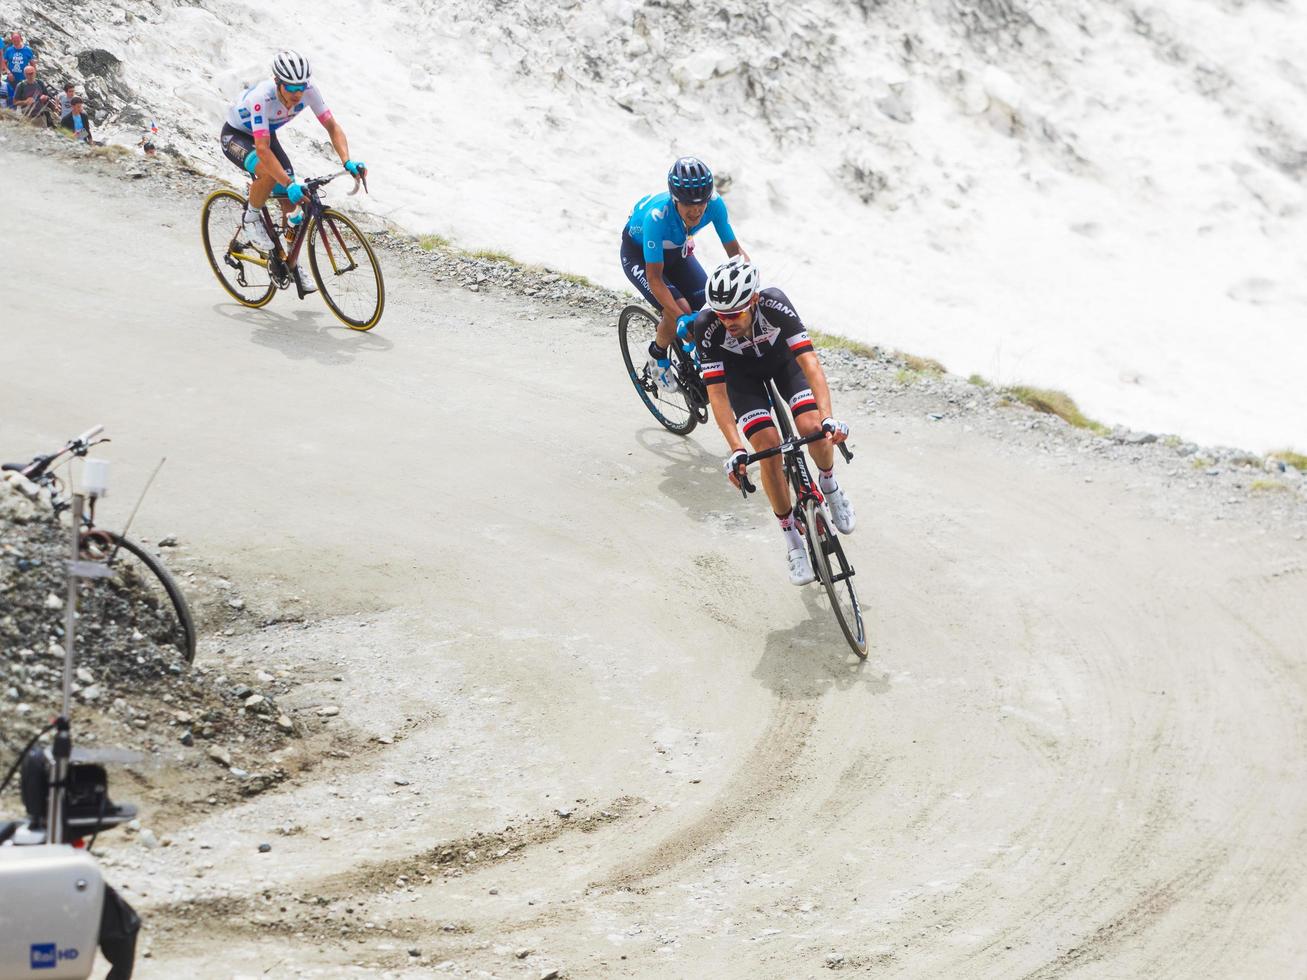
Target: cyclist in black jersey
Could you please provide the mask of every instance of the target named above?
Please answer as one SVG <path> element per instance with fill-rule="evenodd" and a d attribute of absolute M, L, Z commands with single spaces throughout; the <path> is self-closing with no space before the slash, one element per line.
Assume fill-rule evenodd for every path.
<path fill-rule="evenodd" d="M 757 451 L 778 446 L 781 440 L 772 417 L 766 382 L 770 378 L 788 403 L 798 434 L 804 437 L 823 429 L 828 437 L 807 447 L 819 473 L 819 486 L 839 532 L 852 533 L 856 520 L 852 505 L 834 477 L 834 445 L 847 439 L 849 426 L 833 418 L 828 385 L 812 341 L 787 296 L 777 288 L 760 289 L 758 270 L 748 261 L 736 257 L 715 269 L 707 285 L 708 304 L 694 319 L 694 335 L 698 343 L 703 376 L 714 417 L 732 452 L 724 467 L 731 484 L 737 487 L 745 456 L 744 439 Z M 760 462 L 762 484 L 785 537 L 791 582 L 799 586 L 815 580 L 808 554 L 796 527 L 790 493 L 779 455 Z"/>

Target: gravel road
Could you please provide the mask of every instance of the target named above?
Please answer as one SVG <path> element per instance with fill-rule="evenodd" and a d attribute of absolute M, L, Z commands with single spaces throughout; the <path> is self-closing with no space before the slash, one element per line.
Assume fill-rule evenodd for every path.
<path fill-rule="evenodd" d="M 0 394 L 4 446 L 16 459 L 102 421 L 113 438 L 111 515 L 124 516 L 160 455 L 169 458 L 136 523 L 147 539 L 173 533 L 242 588 L 265 622 L 292 608 L 296 621 L 210 630 L 197 658 L 214 670 L 250 664 L 288 670 L 301 682 L 279 702 L 347 735 L 273 791 L 173 822 L 167 848 L 112 834 L 102 840 L 108 874 L 147 919 L 139 977 L 330 976 L 803 977 L 844 970 L 887 977 L 1292 977 L 1307 973 L 1307 669 L 1307 557 L 1301 508 L 1273 502 L 1216 508 L 1209 495 L 1128 459 L 1052 454 L 1021 427 L 960 414 L 930 419 L 921 399 L 836 392 L 858 458 L 842 472 L 861 519 L 850 544 L 873 636 L 870 659 L 857 663 L 811 590 L 790 587 L 772 517 L 725 486 L 715 431 L 678 439 L 653 426 L 621 369 L 610 310 L 437 282 L 417 254 L 382 251 L 390 303 L 379 328 L 365 335 L 340 327 L 319 300 L 280 296 L 260 312 L 227 302 L 200 251 L 197 196 L 0 145 L 7 186 L 45 189 L 5 198 L 10 239 Z"/>

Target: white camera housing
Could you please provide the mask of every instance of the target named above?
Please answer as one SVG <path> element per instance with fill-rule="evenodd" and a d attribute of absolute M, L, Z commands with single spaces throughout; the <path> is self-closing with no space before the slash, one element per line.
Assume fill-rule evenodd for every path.
<path fill-rule="evenodd" d="M 96 957 L 104 892 L 102 876 L 96 862 L 86 852 L 67 845 L 0 846 L 0 980 L 26 980 L 31 977 L 46 980 L 83 980 L 91 974 Z"/>

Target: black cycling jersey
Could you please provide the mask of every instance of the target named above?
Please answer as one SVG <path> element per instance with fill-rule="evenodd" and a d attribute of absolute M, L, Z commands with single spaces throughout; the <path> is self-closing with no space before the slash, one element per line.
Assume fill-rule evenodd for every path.
<path fill-rule="evenodd" d="M 771 287 L 760 291 L 750 334 L 737 338 L 730 335 L 712 310 L 706 307 L 695 317 L 694 330 L 699 347 L 704 382 L 709 385 L 726 381 L 729 373 L 743 372 L 764 378 L 772 376 L 780 366 L 796 355 L 812 350 L 813 346 L 805 327 L 785 294 L 779 288 Z"/>
<path fill-rule="evenodd" d="M 765 381 L 773 379 L 794 415 L 817 409 L 816 401 L 796 360 L 796 356 L 813 350 L 813 344 L 801 320 L 787 297 L 780 289 L 772 287 L 760 291 L 750 334 L 733 338 L 711 309 L 706 308 L 698 314 L 694 323 L 694 332 L 699 348 L 703 378 L 706 385 L 725 383 L 733 412 L 746 438 L 773 425 Z"/>

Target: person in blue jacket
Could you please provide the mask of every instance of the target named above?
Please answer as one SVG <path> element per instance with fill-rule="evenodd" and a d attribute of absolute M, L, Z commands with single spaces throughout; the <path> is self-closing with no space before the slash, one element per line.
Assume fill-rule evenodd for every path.
<path fill-rule="evenodd" d="M 639 292 L 662 314 L 655 338 L 649 346 L 648 374 L 665 390 L 676 390 L 667 348 L 674 338 L 678 318 L 698 311 L 703 305 L 707 275 L 694 255 L 693 234 L 712 223 L 728 257 L 746 256 L 730 224 L 725 202 L 714 191 L 714 178 L 708 167 L 696 157 L 677 158 L 667 173 L 668 192 L 645 196 L 636 203 L 623 230 L 620 255 L 624 273 Z"/>
<path fill-rule="evenodd" d="M 25 67 L 36 60 L 36 56 L 32 49 L 24 44 L 21 32 L 15 31 L 11 35 L 10 44 L 4 47 L 3 56 L 6 68 L 6 104 L 9 108 L 13 107 L 15 91 L 18 84 L 23 81 Z"/>

